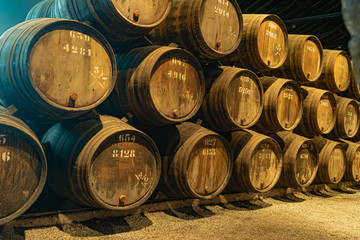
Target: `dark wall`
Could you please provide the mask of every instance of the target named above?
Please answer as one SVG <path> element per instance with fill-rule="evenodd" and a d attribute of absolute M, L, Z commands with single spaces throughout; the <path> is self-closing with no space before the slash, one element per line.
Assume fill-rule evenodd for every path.
<path fill-rule="evenodd" d="M 17 24 L 24 21 L 28 12 L 36 3 L 40 2 L 40 0 L 0 0 L 0 34 L 1 34 L 8 29 Z"/>

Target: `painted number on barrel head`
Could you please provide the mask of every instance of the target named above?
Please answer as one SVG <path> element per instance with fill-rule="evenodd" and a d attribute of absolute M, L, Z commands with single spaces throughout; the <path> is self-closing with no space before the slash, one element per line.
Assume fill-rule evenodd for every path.
<path fill-rule="evenodd" d="M 1 156 L 2 160 L 6 162 L 10 160 L 10 152 L 3 152 Z"/>
<path fill-rule="evenodd" d="M 78 48 L 80 47 L 73 45 L 71 45 L 68 43 L 64 45 L 63 50 L 68 53 L 77 54 L 90 57 L 91 55 L 91 49 L 83 48 Z"/>
<path fill-rule="evenodd" d="M 172 58 L 172 63 L 180 66 L 185 66 L 187 61 L 184 59 L 178 59 L 175 57 Z"/>
<path fill-rule="evenodd" d="M 87 35 L 79 32 L 71 31 L 70 32 L 70 37 L 76 39 L 82 40 L 88 42 L 89 42 L 91 38 Z"/>
<path fill-rule="evenodd" d="M 215 156 L 216 154 L 216 143 L 217 139 L 205 139 L 204 141 L 205 149 L 202 150 L 202 155 L 207 156 Z"/>
<path fill-rule="evenodd" d="M 136 140 L 136 136 L 133 134 L 120 134 L 119 137 L 119 142 L 135 142 Z"/>
<path fill-rule="evenodd" d="M 120 150 L 114 149 L 112 153 L 112 157 L 115 158 L 119 158 L 117 157 L 124 158 L 131 158 L 135 157 L 136 153 L 136 151 L 134 150 L 123 150 L 123 149 L 119 151 Z"/>
<path fill-rule="evenodd" d="M 5 144 L 7 142 L 6 135 L 0 135 L 0 144 Z"/>
<path fill-rule="evenodd" d="M 137 174 L 135 174 L 135 176 L 138 181 L 138 184 L 137 182 L 136 186 L 140 184 L 144 186 L 145 188 L 147 184 L 148 186 L 149 178 L 145 173 L 144 175 L 142 171 L 141 173 Z"/>
<path fill-rule="evenodd" d="M 225 9 L 225 5 L 227 7 L 229 7 L 229 2 L 224 0 L 218 0 L 218 4 L 219 4 L 224 6 L 222 7 L 215 6 L 215 13 L 221 16 L 224 16 L 229 17 L 230 14 L 228 10 L 227 12 Z"/>
<path fill-rule="evenodd" d="M 306 160 L 310 159 L 309 158 L 309 154 L 307 153 L 302 153 L 301 155 L 300 153 L 300 158 Z"/>

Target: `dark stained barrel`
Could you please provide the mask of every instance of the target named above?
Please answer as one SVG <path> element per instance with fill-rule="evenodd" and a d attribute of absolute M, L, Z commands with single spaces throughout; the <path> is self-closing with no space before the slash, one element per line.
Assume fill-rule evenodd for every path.
<path fill-rule="evenodd" d="M 292 79 L 300 83 L 315 82 L 320 76 L 322 71 L 322 67 L 323 49 L 320 40 L 316 36 L 312 35 L 306 35 L 288 34 L 289 46 L 289 51 L 286 60 L 283 65 L 279 68 L 266 73 L 264 74 L 271 76 L 275 76 L 285 78 Z"/>
<path fill-rule="evenodd" d="M 220 135 L 214 132 L 193 123 L 186 122 L 176 125 L 168 126 L 161 128 L 147 131 L 157 144 L 161 153 L 163 166 L 162 176 L 159 185 L 160 191 L 169 197 L 182 198 L 193 198 L 210 199 L 220 194 L 227 184 L 231 175 L 233 164 L 232 154 L 229 143 Z"/>
<path fill-rule="evenodd" d="M 292 80 L 273 77 L 261 77 L 260 80 L 265 91 L 264 96 L 264 105 L 263 112 L 258 122 L 254 125 L 254 129 L 259 132 L 266 133 L 289 130 L 293 130 L 299 123 L 301 119 L 303 110 L 303 95 L 299 84 Z"/>
<path fill-rule="evenodd" d="M 359 183 L 360 181 L 360 144 L 349 141 L 342 139 L 340 140 L 348 145 L 348 146 L 346 150 L 346 168 L 343 180 Z"/>
<path fill-rule="evenodd" d="M 210 59 L 219 59 L 233 52 L 238 46 L 241 39 L 243 27 L 242 14 L 240 8 L 235 0 L 228 0 L 224 1 L 214 0 L 173 0 L 172 6 L 169 14 L 166 19 L 149 33 L 149 38 L 154 44 L 167 45 L 173 42 L 196 55 L 200 61 L 207 61 Z"/>
<path fill-rule="evenodd" d="M 317 150 L 316 145 L 312 140 L 289 132 L 278 132 L 276 135 L 279 140 L 283 146 L 283 161 L 284 161 L 282 174 L 278 182 L 277 186 L 282 187 L 307 187 L 312 183 L 316 176 L 318 168 L 319 162 L 319 155 Z"/>
<path fill-rule="evenodd" d="M 334 141 L 329 140 L 321 137 L 317 137 L 312 139 L 316 144 L 317 148 L 319 152 L 319 166 L 317 175 L 314 181 L 315 184 L 335 184 L 340 182 L 344 176 L 346 165 L 345 166 L 346 156 L 345 148 L 344 144 Z"/>
<path fill-rule="evenodd" d="M 149 0 L 145 1 L 137 0 L 94 0 L 90 1 L 78 0 L 46 0 L 36 5 L 28 14 L 27 19 L 46 17 L 78 20 L 89 24 L 94 27 L 104 35 L 112 44 L 116 48 L 123 47 L 124 43 L 128 44 L 132 41 L 141 37 L 150 31 L 154 27 L 164 20 L 169 12 L 172 0 Z"/>
<path fill-rule="evenodd" d="M 301 87 L 306 93 L 303 106 L 304 106 L 303 114 L 300 122 L 294 132 L 299 133 L 301 135 L 309 137 L 316 136 L 323 134 L 327 134 L 331 132 L 334 127 L 336 122 L 337 112 L 337 106 L 336 101 L 334 95 L 330 91 L 319 89 L 307 87 Z"/>
<path fill-rule="evenodd" d="M 205 126 L 220 132 L 236 130 L 253 126 L 257 121 L 262 113 L 264 97 L 262 85 L 256 74 L 249 70 L 231 67 L 222 66 L 209 71 L 206 77 L 206 82 L 210 85 L 208 92 L 205 97 L 201 109 L 201 117 Z"/>
<path fill-rule="evenodd" d="M 350 58 L 347 52 L 340 50 L 332 50 L 324 49 L 323 56 L 323 66 L 322 73 L 320 77 L 317 81 L 308 83 L 306 85 L 315 87 L 329 90 L 335 93 L 345 91 L 349 86 L 351 81 L 352 71 Z"/>
<path fill-rule="evenodd" d="M 336 96 L 337 108 L 337 116 L 335 125 L 332 131 L 328 134 L 330 139 L 343 138 L 348 139 L 354 137 L 357 133 L 359 128 L 360 120 L 360 115 L 359 106 L 358 102 L 352 99 L 348 98 L 340 97 Z"/>
<path fill-rule="evenodd" d="M 4 33 L 0 39 L 0 62 L 4 63 L 0 65 L 0 101 L 6 107 L 13 105 L 19 110 L 14 114 L 22 118 L 48 122 L 52 122 L 77 117 L 87 112 L 102 103 L 110 94 L 115 84 L 116 78 L 116 65 L 113 51 L 107 41 L 99 32 L 85 24 L 75 21 L 43 18 L 25 22 L 15 26 Z"/>
<path fill-rule="evenodd" d="M 161 159 L 156 145 L 147 135 L 116 118 L 108 116 L 100 116 L 100 119 L 92 118 L 84 120 L 70 121 L 56 124 L 46 132 L 42 139 L 43 144 L 49 144 L 50 148 L 48 159 L 49 167 L 48 182 L 52 189 L 61 196 L 69 199 L 81 205 L 112 210 L 122 210 L 134 208 L 145 202 L 151 195 L 155 189 L 159 180 L 161 171 Z"/>
<path fill-rule="evenodd" d="M 100 108 L 101 111 L 121 118 L 130 113 L 134 116 L 133 120 L 137 126 L 158 126 L 185 121 L 195 115 L 200 108 L 205 92 L 205 81 L 201 66 L 195 57 L 187 51 L 181 49 L 170 47 L 151 46 L 133 49 L 128 52 L 121 55 L 117 55 L 118 73 L 119 71 L 116 88 Z"/>
<path fill-rule="evenodd" d="M 273 138 L 248 130 L 243 130 L 232 132 L 230 143 L 233 151 L 234 159 L 234 169 L 231 178 L 227 187 L 227 190 L 234 192 L 265 192 L 271 190 L 279 180 L 282 169 L 283 163 L 282 151 L 279 145 Z"/>
<path fill-rule="evenodd" d="M 239 46 L 235 51 L 220 61 L 225 65 L 233 65 L 249 69 L 257 73 L 260 72 L 264 72 L 281 67 L 285 61 L 288 53 L 288 33 L 285 25 L 278 16 L 271 14 L 243 14 L 244 25 L 243 36 Z"/>
<path fill-rule="evenodd" d="M 47 172 L 47 165 L 44 151 L 39 141 L 35 135 L 26 124 L 19 119 L 10 115 L 1 112 L 0 115 L 0 226 L 14 219 L 24 213 L 38 198 L 45 184 Z"/>

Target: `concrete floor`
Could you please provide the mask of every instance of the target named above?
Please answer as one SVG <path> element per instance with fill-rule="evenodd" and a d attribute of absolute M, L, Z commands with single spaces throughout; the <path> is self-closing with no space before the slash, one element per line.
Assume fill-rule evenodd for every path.
<path fill-rule="evenodd" d="M 360 192 L 358 189 L 354 194 L 335 192 L 332 197 L 298 194 L 295 199 L 281 198 L 267 198 L 263 200 L 249 201 L 240 201 L 222 204 L 184 207 L 176 209 L 172 209 L 97 220 L 95 219 L 84 222 L 74 222 L 70 224 L 39 228 L 22 228 L 12 227 L 10 223 L 0 229 L 0 239 L 20 239 L 34 240 L 53 239 L 138 239 L 263 239 L 360 239 Z"/>

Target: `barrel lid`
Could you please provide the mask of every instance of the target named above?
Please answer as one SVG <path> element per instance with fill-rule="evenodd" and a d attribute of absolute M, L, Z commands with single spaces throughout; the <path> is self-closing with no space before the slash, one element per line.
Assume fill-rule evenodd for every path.
<path fill-rule="evenodd" d="M 226 0 L 227 1 L 209 0 L 203 0 L 200 8 L 199 21 L 200 29 L 202 36 L 208 47 L 214 51 L 223 55 L 231 54 L 235 49 L 239 46 L 242 34 L 243 23 L 242 18 L 241 11 L 236 1 Z"/>
<path fill-rule="evenodd" d="M 137 0 L 111 0 L 111 2 L 119 14 L 124 17 L 125 20 L 129 21 L 132 25 L 146 27 L 150 28 L 155 26 L 159 24 L 169 13 L 172 1 L 170 0 L 149 0 L 145 1 Z"/>
<path fill-rule="evenodd" d="M 304 42 L 302 49 L 301 61 L 302 71 L 307 80 L 311 81 L 315 81 L 320 77 L 322 69 L 322 46 L 320 41 L 314 36 L 309 35 L 307 38 Z"/>
<path fill-rule="evenodd" d="M 337 144 L 332 150 L 328 160 L 327 167 L 328 165 L 328 176 L 332 183 L 336 183 L 340 182 L 344 175 L 345 171 L 345 153 L 343 148 L 341 144 Z"/>
<path fill-rule="evenodd" d="M 227 89 L 226 98 L 226 105 L 231 119 L 237 125 L 241 127 L 249 127 L 255 124 L 259 118 L 261 114 L 263 105 L 263 91 L 262 86 L 259 80 L 255 74 L 250 71 L 246 70 L 241 70 L 239 69 L 238 73 L 233 77 Z"/>
<path fill-rule="evenodd" d="M 91 192 L 99 205 L 107 209 L 121 209 L 132 208 L 141 204 L 147 200 L 154 190 L 159 180 L 160 172 L 159 153 L 151 140 L 142 133 L 131 130 L 126 130 L 108 136 L 97 148 L 88 167 L 88 183 L 91 188 Z"/>
<path fill-rule="evenodd" d="M 201 66 L 192 54 L 184 50 L 174 48 L 164 47 L 164 52 L 155 63 L 151 73 L 150 84 L 150 95 L 155 109 L 166 119 L 177 122 L 184 121 L 192 117 L 199 110 L 205 91 L 204 82 L 204 78 Z"/>
<path fill-rule="evenodd" d="M 39 142 L 33 134 L 29 135 L 27 131 L 23 131 L 21 126 L 17 127 L 13 122 L 12 126 L 1 124 L 0 129 L 0 206 L 0 225 L 13 219 L 26 211 L 36 200 L 39 196 L 45 184 L 46 174 L 47 169 L 45 155 L 41 147 Z"/>
<path fill-rule="evenodd" d="M 212 198 L 221 192 L 227 184 L 231 174 L 232 166 L 232 156 L 230 148 L 225 140 L 220 136 L 216 134 L 208 134 L 208 135 L 201 137 L 193 146 L 190 151 L 185 171 L 187 184 L 195 195 L 201 198 Z"/>
<path fill-rule="evenodd" d="M 336 120 L 336 112 L 337 108 L 335 99 L 332 93 L 327 91 L 325 91 L 322 95 L 318 104 L 317 111 L 316 109 L 317 114 L 317 118 L 316 116 L 318 128 L 320 129 L 322 134 L 326 134 L 330 132 L 333 128 L 335 124 Z"/>
<path fill-rule="evenodd" d="M 295 177 L 297 181 L 300 185 L 304 187 L 310 185 L 314 179 L 316 175 L 319 163 L 319 160 L 317 150 L 314 142 L 310 140 L 306 140 L 302 142 L 301 143 L 296 155 L 296 160 L 294 163 L 294 171 Z"/>

